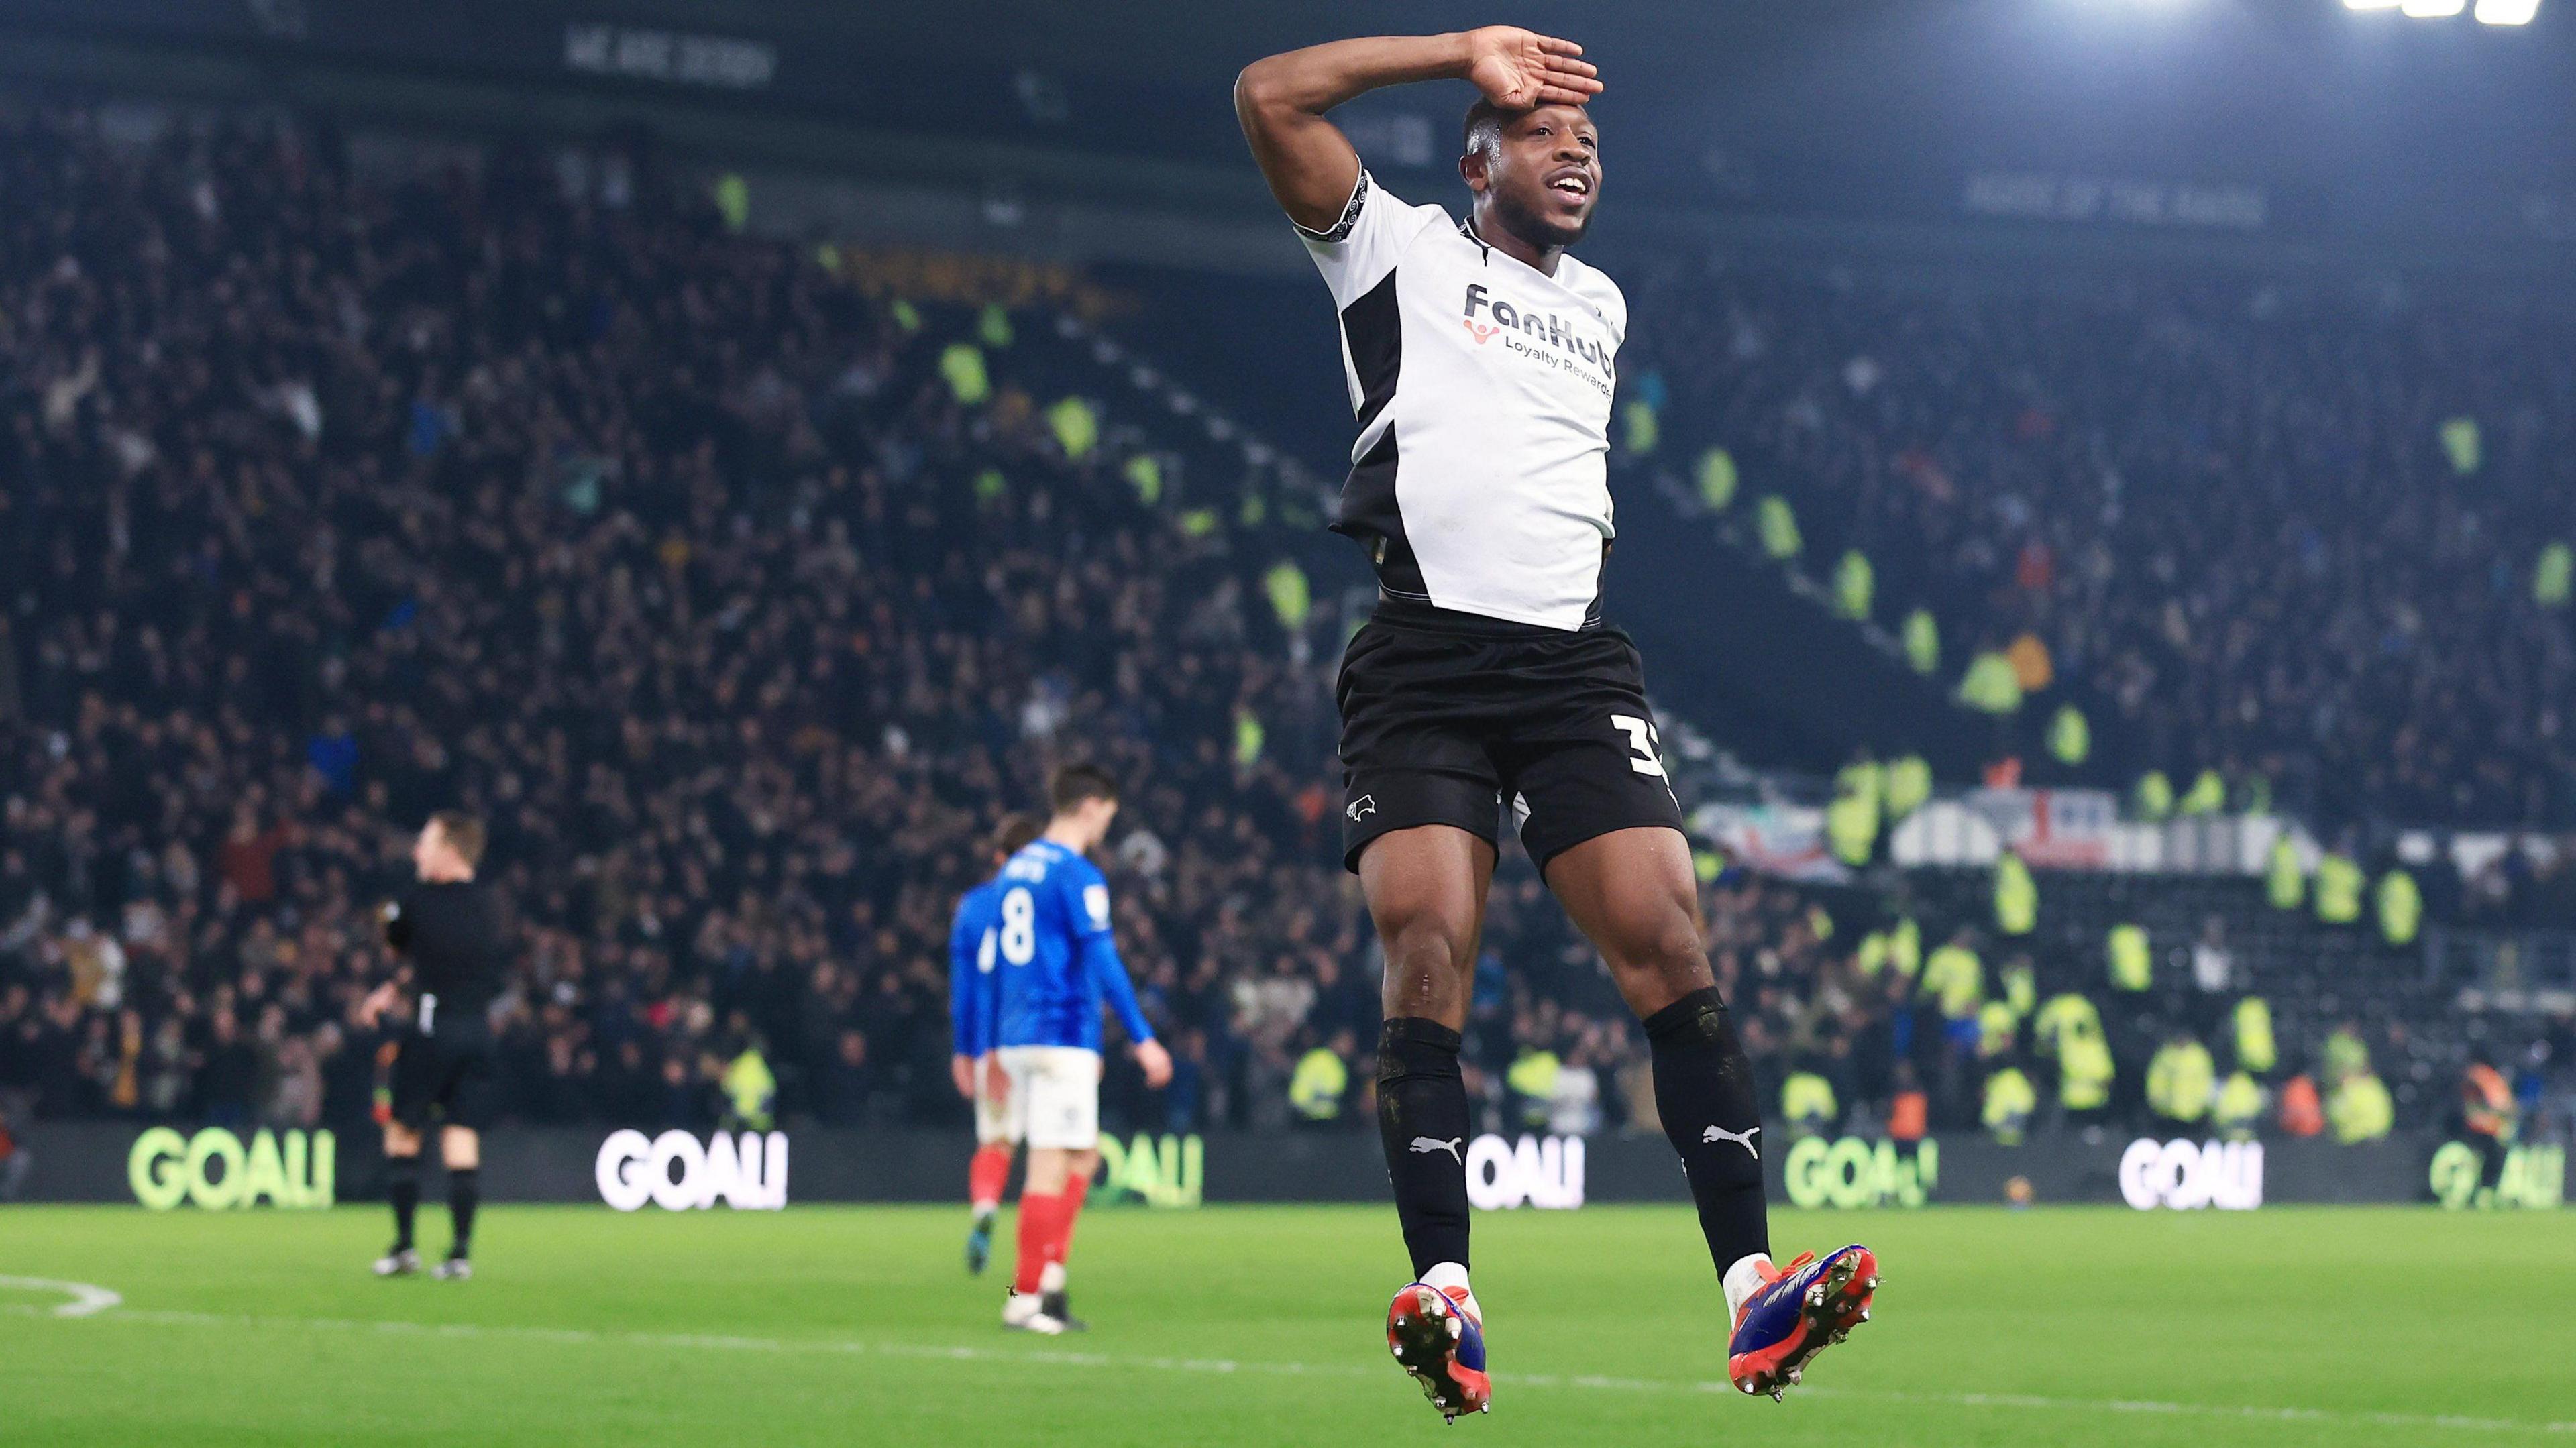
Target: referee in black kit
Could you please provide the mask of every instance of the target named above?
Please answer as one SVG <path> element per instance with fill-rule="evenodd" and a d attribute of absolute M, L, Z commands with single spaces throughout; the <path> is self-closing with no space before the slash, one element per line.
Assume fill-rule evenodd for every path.
<path fill-rule="evenodd" d="M 444 1281 L 470 1278 L 470 1242 L 479 1193 L 479 1131 L 489 1119 L 497 1055 L 488 1011 L 500 988 L 506 957 L 503 904 L 496 888 L 476 881 L 487 837 L 480 819 L 451 809 L 432 815 L 411 847 L 417 883 L 383 908 L 387 942 L 403 960 L 395 975 L 360 1004 L 360 1019 L 370 1026 L 408 995 L 414 1001 L 411 1028 L 399 1035 L 393 1070 L 392 1113 L 384 1127 L 389 1199 L 397 1225 L 394 1245 L 373 1269 L 378 1276 L 409 1275 L 421 1266 L 412 1231 L 419 1194 L 422 1139 L 434 1107 L 442 1114 L 441 1153 L 448 1170 L 454 1245 L 432 1275 Z"/>

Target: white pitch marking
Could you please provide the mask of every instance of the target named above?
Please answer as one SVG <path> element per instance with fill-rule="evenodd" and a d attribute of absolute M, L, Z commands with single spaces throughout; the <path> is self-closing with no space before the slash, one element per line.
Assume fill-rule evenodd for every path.
<path fill-rule="evenodd" d="M 625 1345 L 686 1350 L 716 1349 L 784 1354 L 874 1355 L 895 1358 L 1219 1374 L 1383 1376 L 1378 1370 L 1357 1365 L 1161 1357 L 1119 1358 L 1097 1353 L 820 1339 L 807 1340 L 731 1335 L 602 1331 L 575 1328 L 222 1314 L 180 1310 L 121 1308 L 100 1321 L 234 1328 L 265 1328 L 520 1339 L 590 1345 Z M 1937 1406 L 2099 1413 L 2152 1413 L 2207 1418 L 2562 1435 L 2576 1435 L 2576 1420 L 2538 1421 L 2462 1416 L 2128 1400 L 2092 1400 L 1977 1392 L 1944 1394 L 1806 1387 L 1800 1396 Z M 1516 1387 L 1687 1393 L 1734 1392 L 1729 1383 L 1539 1374 L 1512 1374 L 1504 1383 Z M 0 1277 L 0 1286 L 79 1293 L 81 1300 L 49 1311 L 26 1304 L 0 1304 L 0 1315 L 82 1317 L 119 1306 L 122 1299 L 108 1289 L 43 1279 Z"/>
<path fill-rule="evenodd" d="M 97 1285 L 69 1281 L 28 1277 L 0 1276 L 0 1288 L 40 1292 L 58 1292 L 74 1299 L 51 1310 L 51 1315 L 69 1318 L 88 1316 L 120 1305 L 124 1299 L 117 1292 Z"/>

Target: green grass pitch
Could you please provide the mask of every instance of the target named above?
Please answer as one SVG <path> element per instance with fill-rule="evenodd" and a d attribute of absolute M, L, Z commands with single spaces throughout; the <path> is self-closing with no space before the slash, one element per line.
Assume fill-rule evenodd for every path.
<path fill-rule="evenodd" d="M 1324 1445 L 1421 1439 L 1460 1444 L 2273 1445 L 2576 1444 L 2576 1226 L 2559 1214 L 2446 1214 L 2430 1209 L 2268 1209 L 2256 1214 L 2137 1214 L 2110 1208 L 1774 1216 L 1775 1239 L 1789 1250 L 1864 1238 L 1881 1250 L 1887 1275 L 1874 1321 L 1826 1356 L 1784 1406 L 1727 1394 L 1714 1278 L 1685 1209 L 1625 1208 L 1486 1216 L 1477 1223 L 1479 1293 L 1491 1315 L 1497 1409 L 1448 1431 L 1385 1356 L 1379 1316 L 1404 1267 L 1389 1212 L 1344 1207 L 1094 1211 L 1080 1227 L 1073 1285 L 1091 1333 L 1046 1341 L 998 1330 L 999 1275 L 970 1280 L 961 1266 L 962 1209 L 794 1207 L 781 1214 L 615 1214 L 600 1208 L 488 1209 L 473 1282 L 374 1281 L 365 1270 L 387 1234 L 380 1208 L 323 1213 L 157 1214 L 114 1208 L 0 1208 L 0 1277 L 94 1283 L 124 1304 L 73 1318 L 60 1291 L 0 1285 L 0 1441 L 19 1448 L 58 1444 L 724 1444 Z M 428 1208 L 423 1247 L 444 1247 L 444 1212 Z"/>

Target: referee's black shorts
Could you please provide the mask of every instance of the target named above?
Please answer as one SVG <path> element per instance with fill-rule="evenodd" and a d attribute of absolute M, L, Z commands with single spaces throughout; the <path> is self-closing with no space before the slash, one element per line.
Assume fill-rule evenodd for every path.
<path fill-rule="evenodd" d="M 392 1113 L 395 1121 L 416 1132 L 428 1127 L 434 1107 L 442 1114 L 443 1124 L 481 1131 L 489 1127 L 493 1114 L 497 1087 L 496 1045 L 488 1029 L 458 1034 L 406 1034 L 400 1039 L 392 1074 Z"/>
<path fill-rule="evenodd" d="M 1450 824 L 1497 843 L 1499 810 L 1512 808 L 1525 850 L 1542 871 L 1557 853 L 1605 833 L 1644 825 L 1682 829 L 1681 814 L 1664 772 L 1636 648 L 1618 629 L 1453 632 L 1380 618 L 1365 624 L 1347 649 L 1337 685 L 1346 791 L 1343 832 L 1346 868 L 1356 871 L 1361 853 L 1379 834 L 1429 824 Z"/>

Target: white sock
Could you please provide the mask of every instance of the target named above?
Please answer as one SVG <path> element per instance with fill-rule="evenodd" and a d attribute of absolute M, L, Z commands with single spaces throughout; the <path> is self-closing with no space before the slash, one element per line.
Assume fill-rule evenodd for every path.
<path fill-rule="evenodd" d="M 1040 1289 L 1041 1293 L 1050 1293 L 1064 1290 L 1067 1276 L 1064 1264 L 1057 1262 L 1048 1262 L 1043 1265 L 1041 1274 Z"/>
<path fill-rule="evenodd" d="M 1461 1264 L 1446 1261 L 1435 1264 L 1418 1279 L 1426 1285 L 1445 1291 L 1455 1288 L 1463 1295 L 1465 1312 L 1480 1325 L 1482 1321 L 1481 1307 L 1475 1298 L 1469 1282 L 1467 1269 Z"/>
<path fill-rule="evenodd" d="M 1727 1304 L 1730 1325 L 1736 1320 L 1743 1303 L 1765 1282 L 1761 1269 L 1772 1266 L 1771 1259 L 1765 1254 L 1757 1253 L 1744 1256 L 1731 1265 L 1723 1275 L 1722 1284 Z"/>

